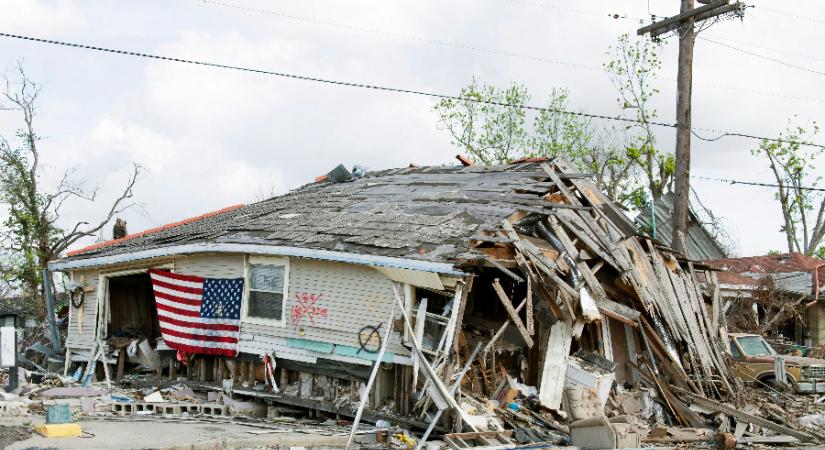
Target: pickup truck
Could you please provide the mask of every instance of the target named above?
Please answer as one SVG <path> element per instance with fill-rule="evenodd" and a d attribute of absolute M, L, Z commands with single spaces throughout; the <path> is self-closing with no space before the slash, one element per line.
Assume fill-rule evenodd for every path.
<path fill-rule="evenodd" d="M 775 359 L 780 356 L 784 357 L 785 361 L 787 380 L 798 393 L 825 393 L 825 359 L 812 358 L 788 355 L 779 355 L 763 337 L 755 334 L 731 333 L 729 337 L 731 354 L 734 360 L 733 371 L 735 375 L 747 383 L 759 383 L 773 385 L 777 383 L 774 369 Z"/>

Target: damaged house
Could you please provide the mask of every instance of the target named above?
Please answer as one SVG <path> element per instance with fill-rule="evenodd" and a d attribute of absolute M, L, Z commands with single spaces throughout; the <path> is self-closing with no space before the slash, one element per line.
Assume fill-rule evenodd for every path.
<path fill-rule="evenodd" d="M 75 251 L 49 265 L 51 270 L 67 273 L 77 287 L 72 294 L 66 354 L 67 373 L 92 361 L 104 360 L 113 376 L 123 376 L 128 343 L 139 339 L 143 355 L 161 378 L 183 377 L 204 386 L 232 380 L 236 394 L 265 398 L 285 408 L 306 408 L 320 413 L 354 417 L 362 389 L 369 387 L 364 417 L 368 420 L 387 418 L 417 429 L 427 428 L 441 412 L 455 420 L 438 422 L 438 428 L 473 431 L 495 428 L 480 406 L 474 414 L 457 402 L 497 399 L 504 410 L 513 389 L 532 393 L 548 415 L 564 409 L 576 419 L 572 386 L 596 388 L 602 408 L 615 387 L 646 385 L 659 392 L 673 423 L 695 426 L 702 422 L 686 405 L 689 398 L 720 399 L 734 391 L 725 360 L 724 327 L 717 288 L 702 290 L 695 281 L 704 268 L 637 234 L 634 224 L 582 174 L 564 160 L 531 160 L 493 167 L 467 166 L 413 167 L 372 172 L 343 182 L 323 180 L 254 204 L 234 207 Z M 237 333 L 193 333 L 180 324 L 197 309 L 217 327 L 238 323 Z M 505 423 L 516 412 L 493 411 Z M 170 304 L 170 296 L 183 299 L 183 306 Z M 230 296 L 240 303 L 221 303 Z M 713 282 L 714 273 L 702 275 Z"/>
<path fill-rule="evenodd" d="M 720 291 L 724 303 L 730 303 L 726 310 L 727 314 L 735 314 L 747 318 L 754 330 L 747 330 L 773 336 L 781 336 L 795 343 L 809 347 L 825 344 L 825 304 L 819 300 L 825 291 L 825 261 L 799 253 L 788 253 L 749 257 L 712 259 L 704 262 L 721 270 L 718 274 Z M 748 311 L 738 311 L 743 307 L 750 307 Z"/>

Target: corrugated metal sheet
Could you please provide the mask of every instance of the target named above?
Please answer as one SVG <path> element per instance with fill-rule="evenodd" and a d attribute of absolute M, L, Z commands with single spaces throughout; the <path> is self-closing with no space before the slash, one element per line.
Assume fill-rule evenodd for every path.
<path fill-rule="evenodd" d="M 698 220 L 695 214 L 691 210 L 687 243 L 688 259 L 703 261 L 705 260 L 723 258 L 727 256 L 722 248 Z M 654 203 L 656 239 L 670 245 L 673 231 L 673 218 L 674 194 L 670 192 L 665 194 Z M 645 210 L 635 218 L 636 223 L 645 228 L 651 228 L 650 211 Z"/>
<path fill-rule="evenodd" d="M 794 294 L 808 296 L 813 296 L 813 276 L 811 272 L 790 272 L 788 273 L 782 273 L 770 274 L 777 289 Z M 761 276 L 765 276 L 765 274 L 760 274 Z"/>

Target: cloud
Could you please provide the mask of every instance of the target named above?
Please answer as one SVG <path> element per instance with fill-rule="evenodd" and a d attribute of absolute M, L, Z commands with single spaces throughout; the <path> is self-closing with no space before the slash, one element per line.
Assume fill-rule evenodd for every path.
<path fill-rule="evenodd" d="M 146 208 L 125 213 L 131 232 L 297 187 L 339 164 L 362 164 L 374 169 L 419 164 L 451 163 L 456 152 L 446 132 L 437 129 L 430 98 L 308 82 L 252 73 L 1 40 L 0 51 L 11 62 L 23 57 L 36 80 L 47 82 L 39 125 L 45 138 L 41 145 L 48 165 L 45 183 L 53 182 L 65 167 L 77 167 L 77 178 L 100 188 L 100 203 L 78 202 L 67 210 L 66 221 L 99 217 L 106 205 L 121 189 L 132 160 L 147 168 L 136 188 L 136 199 Z M 202 4 L 196 1 L 165 3 L 101 3 L 82 11 L 73 1 L 0 0 L 2 10 L 16 12 L 0 17 L 3 29 L 61 39 L 67 32 L 79 41 L 163 55 L 335 79 L 453 94 L 473 76 L 494 83 L 524 82 L 539 104 L 554 86 L 571 89 L 571 108 L 609 115 L 618 114 L 615 91 L 603 72 L 573 67 L 577 64 L 601 66 L 606 48 L 622 32 L 634 33 L 638 21 L 577 13 L 562 3 L 555 10 L 518 2 L 462 0 L 440 4 L 413 1 L 375 2 L 371 0 L 288 2 L 270 6 L 246 0 L 231 0 L 234 4 L 279 10 L 294 15 L 528 55 L 562 61 L 558 64 L 505 56 Z M 818 78 L 701 42 L 695 57 L 694 126 L 771 135 L 781 130 L 791 112 L 823 121 L 821 104 L 767 96 L 717 86 L 780 92 L 793 96 L 815 96 Z M 693 185 L 716 214 L 728 217 L 747 255 L 782 247 L 782 236 L 776 231 L 779 218 L 770 191 L 697 181 Z M 816 25 L 760 11 L 757 6 L 740 25 L 729 22 L 713 25 L 712 35 L 817 55 Z M 711 176 L 771 180 L 762 163 L 748 153 L 755 142 L 726 137 L 716 142 L 693 141 L 693 173 Z M 676 40 L 666 39 L 660 96 L 655 103 L 661 121 L 673 121 L 675 98 Z M 647 5 L 595 0 L 580 8 L 647 18 Z M 821 1 L 799 2 L 798 11 L 815 18 L 825 16 Z M 664 151 L 673 149 L 673 129 L 662 129 L 657 136 Z M 653 14 L 673 14 L 678 5 L 655 5 Z M 14 128 L 15 121 L 0 115 L 3 133 Z M 801 64 L 816 65 L 820 62 L 796 59 Z M 774 31 L 773 18 L 785 32 Z M 756 6 L 774 3 L 755 0 Z"/>
<path fill-rule="evenodd" d="M 51 33 L 64 33 L 85 28 L 88 24 L 86 16 L 76 2 L 72 0 L 58 0 L 54 1 L 36 0 L 2 0 L 0 4 L 0 10 L 5 11 L 0 18 L 0 22 L 7 32 L 22 33 L 40 33 L 46 30 Z"/>

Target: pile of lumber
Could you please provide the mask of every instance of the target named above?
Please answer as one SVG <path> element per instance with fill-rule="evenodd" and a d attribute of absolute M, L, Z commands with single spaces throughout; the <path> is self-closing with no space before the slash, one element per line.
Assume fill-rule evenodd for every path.
<path fill-rule="evenodd" d="M 699 280 L 714 280 L 713 276 L 663 245 L 637 233 L 634 225 L 617 205 L 600 192 L 592 182 L 579 174 L 564 160 L 556 159 L 540 165 L 546 177 L 541 181 L 548 191 L 535 194 L 546 202 L 546 207 L 519 211 L 496 227 L 482 230 L 473 245 L 486 254 L 485 266 L 499 270 L 509 283 L 526 283 L 525 299 L 510 299 L 497 278 L 491 281 L 497 296 L 507 312 L 509 324 L 513 324 L 529 348 L 539 346 L 540 360 L 538 391 L 541 404 L 552 411 L 561 408 L 568 358 L 573 347 L 594 352 L 615 363 L 632 365 L 639 381 L 649 383 L 660 391 L 674 417 L 686 425 L 695 425 L 695 415 L 667 387 L 673 385 L 703 397 L 723 399 L 734 389 L 725 354 L 726 335 L 716 289 L 704 289 Z M 616 361 L 611 348 L 608 321 L 617 321 L 633 333 L 641 346 L 630 361 Z M 549 311 L 548 332 L 543 334 L 535 323 L 534 312 L 540 308 Z M 487 343 L 484 354 L 495 347 L 500 331 Z"/>

